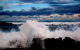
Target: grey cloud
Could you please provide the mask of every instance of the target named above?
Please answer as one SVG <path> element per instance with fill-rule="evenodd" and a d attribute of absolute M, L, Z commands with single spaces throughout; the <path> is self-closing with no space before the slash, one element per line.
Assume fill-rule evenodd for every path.
<path fill-rule="evenodd" d="M 3 10 L 3 8 L 4 7 L 0 6 L 0 10 Z"/>

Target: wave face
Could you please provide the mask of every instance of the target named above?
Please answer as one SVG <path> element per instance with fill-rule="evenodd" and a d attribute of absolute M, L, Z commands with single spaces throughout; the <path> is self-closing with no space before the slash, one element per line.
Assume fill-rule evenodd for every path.
<path fill-rule="evenodd" d="M 77 41 L 80 41 L 80 22 L 72 22 L 74 23 L 70 22 L 59 22 L 45 23 L 31 20 L 27 20 L 29 21 L 26 21 L 26 23 L 24 23 L 19 26 L 18 27 L 19 31 L 15 31 L 16 29 L 17 28 L 13 29 L 13 28 L 10 30 L 8 30 L 9 32 L 0 31 L 0 48 L 10 48 L 23 47 L 23 48 L 26 47 L 30 47 L 30 46 L 32 43 L 32 39 L 35 38 L 41 38 L 43 40 L 47 38 L 56 38 L 54 39 L 62 37 L 60 38 L 64 39 L 66 37 L 68 37 Z"/>

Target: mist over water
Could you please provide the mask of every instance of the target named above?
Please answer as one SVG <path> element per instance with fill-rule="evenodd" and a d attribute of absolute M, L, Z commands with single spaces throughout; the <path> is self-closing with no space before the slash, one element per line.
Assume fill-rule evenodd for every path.
<path fill-rule="evenodd" d="M 16 32 L 12 29 L 11 32 L 6 32 L 8 33 L 0 31 L 0 48 L 15 48 L 20 45 L 22 47 L 30 47 L 30 46 L 32 43 L 32 39 L 35 38 L 40 38 L 44 40 L 44 39 L 49 38 L 57 38 L 61 37 L 63 40 L 65 37 L 69 37 L 77 41 L 80 41 L 80 30 L 79 23 L 80 25 L 79 21 L 78 23 L 73 22 L 73 23 L 68 22 L 70 23 L 66 22 L 68 23 L 62 22 L 54 22 L 50 24 L 55 24 L 51 26 L 54 28 L 55 27 L 57 28 L 50 31 L 50 25 L 49 27 L 48 23 L 37 22 L 35 19 L 35 21 L 31 20 L 27 20 L 29 21 L 26 21 L 26 23 L 24 23 L 20 26 L 19 27 L 20 31 Z M 66 24 L 66 26 L 63 25 Z"/>

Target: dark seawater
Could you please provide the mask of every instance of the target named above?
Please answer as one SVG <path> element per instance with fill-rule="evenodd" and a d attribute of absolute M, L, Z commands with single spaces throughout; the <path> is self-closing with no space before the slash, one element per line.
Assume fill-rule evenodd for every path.
<path fill-rule="evenodd" d="M 17 31 L 15 32 L 20 31 L 19 26 L 18 24 L 7 23 L 1 22 L 0 25 L 0 31 L 4 32 L 8 33 L 6 32 Z"/>
<path fill-rule="evenodd" d="M 63 19 L 61 20 L 39 20 L 39 22 L 80 22 L 80 19 Z"/>
<path fill-rule="evenodd" d="M 68 25 L 69 24 L 60 24 L 58 25 L 52 24 L 48 25 L 47 25 L 50 31 L 60 30 L 61 29 L 67 31 L 74 31 L 78 29 L 76 28 L 80 28 L 80 24 L 75 24 L 77 25 L 72 24 Z"/>
<path fill-rule="evenodd" d="M 67 24 L 63 23 L 65 24 L 56 24 L 58 25 L 54 24 L 49 24 L 45 26 L 48 26 L 49 31 L 54 31 L 58 30 L 62 29 L 60 30 L 70 31 L 74 31 L 78 28 L 80 28 L 80 24 Z M 14 32 L 19 32 L 20 31 L 19 27 L 23 24 L 18 24 L 6 23 L 2 23 L 4 24 L 0 23 L 0 31 L 8 33 L 6 32 L 16 31 Z"/>

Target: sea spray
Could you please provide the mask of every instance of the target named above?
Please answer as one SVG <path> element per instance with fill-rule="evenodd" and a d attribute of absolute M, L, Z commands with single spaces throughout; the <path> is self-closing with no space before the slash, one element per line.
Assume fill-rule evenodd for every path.
<path fill-rule="evenodd" d="M 30 46 L 32 43 L 33 38 L 41 38 L 43 40 L 47 38 L 56 38 L 54 39 L 59 38 L 61 37 L 63 40 L 66 36 L 67 37 L 71 38 L 77 41 L 80 41 L 80 29 L 77 24 L 75 27 L 78 28 L 73 31 L 68 31 L 61 29 L 53 31 L 54 32 L 49 31 L 48 26 L 47 28 L 46 24 L 41 23 L 43 22 L 32 21 L 34 20 L 29 20 L 27 21 L 25 22 L 27 23 L 24 23 L 19 27 L 20 31 L 18 32 L 12 31 L 7 33 L 3 32 L 0 32 L 0 48 L 15 48 L 19 45 L 21 45 L 23 47 L 30 47 Z M 64 22 L 61 24 L 65 24 L 70 25 L 70 23 L 66 23 Z M 55 24 L 54 21 L 53 24 Z M 73 25 L 75 24 L 74 22 Z M 76 23 L 79 24 L 80 24 L 80 23 Z M 74 29 L 73 26 L 72 28 Z M 14 44 L 9 44 L 12 43 Z M 14 41 L 15 43 L 13 43 Z M 18 42 L 16 42 L 16 41 L 17 41 Z M 43 47 L 44 49 L 44 46 Z"/>
<path fill-rule="evenodd" d="M 62 29 L 51 32 L 50 32 L 47 26 L 44 24 L 40 22 L 37 22 L 37 21 L 32 21 L 32 20 L 27 21 L 27 24 L 25 23 L 24 26 L 22 28 L 25 28 L 23 30 L 24 31 L 24 34 L 26 32 L 28 33 L 29 32 L 30 35 L 29 36 L 32 39 L 32 38 L 41 38 L 43 40 L 47 38 L 55 38 L 56 39 L 56 38 L 62 38 L 62 39 L 65 39 L 65 37 L 68 37 L 73 39 L 79 41 L 80 38 L 78 37 L 79 36 L 79 30 L 80 30 L 80 28 L 77 25 L 75 25 L 76 29 L 72 27 L 74 29 L 74 31 L 67 31 Z M 76 33 L 78 36 L 75 35 Z M 67 26 L 69 23 L 67 23 Z M 55 24 L 54 22 L 53 24 Z M 44 48 L 44 45 L 43 48 Z M 24 30 L 25 29 L 25 31 Z M 65 24 L 65 23 L 64 23 Z M 24 26 L 25 26 L 25 27 Z M 28 30 L 27 29 L 28 29 Z M 26 31 L 27 30 L 27 31 Z"/>
<path fill-rule="evenodd" d="M 12 31 L 10 32 L 5 33 L 7 32 L 1 32 L 0 30 L 0 48 L 15 48 L 20 45 L 22 48 L 25 47 L 29 47 L 32 42 L 33 35 L 32 37 L 33 29 L 31 27 L 30 25 L 29 27 L 30 23 L 28 22 L 24 23 L 19 29 L 21 30 L 19 32 L 15 32 L 12 28 Z M 10 44 L 11 43 L 13 44 Z"/>
<path fill-rule="evenodd" d="M 17 42 L 21 41 L 21 43 L 22 46 L 24 46 L 25 41 L 26 41 L 24 36 L 25 35 L 19 32 L 15 32 L 13 31 L 9 33 L 5 33 L 1 32 L 0 35 L 1 33 L 0 44 L 0 48 L 16 48 L 17 45 L 20 44 L 20 43 Z M 18 41 L 13 43 L 15 44 L 11 45 L 10 44 L 11 41 L 16 41 L 16 40 Z M 22 37 L 23 37 L 23 38 L 22 39 Z"/>
<path fill-rule="evenodd" d="M 68 37 L 74 39 L 74 40 L 80 41 L 80 37 L 79 36 L 80 36 L 80 31 L 79 30 L 80 30 L 80 27 L 78 27 L 78 24 L 80 24 L 79 22 L 76 23 L 74 22 L 74 23 L 73 22 L 70 23 L 70 22 L 67 22 L 65 23 L 65 22 L 60 22 L 60 23 L 58 22 L 58 24 L 61 24 L 62 25 L 62 24 L 70 25 L 71 29 L 73 29 L 73 31 L 71 31 L 69 30 L 69 31 L 66 31 L 67 30 L 60 29 L 52 32 L 49 31 L 48 27 L 46 26 L 46 24 L 43 24 L 44 23 L 38 22 L 37 21 L 36 22 L 34 21 L 34 22 L 33 21 L 31 25 L 34 27 L 35 32 L 38 32 L 35 34 L 37 36 L 38 35 L 38 37 L 41 37 L 42 36 L 43 39 L 45 39 L 45 38 L 60 38 L 61 37 L 63 40 L 65 37 Z M 71 23 L 74 27 L 71 26 Z M 55 22 L 52 23 L 55 24 Z M 61 24 L 61 23 L 63 23 Z M 40 36 L 40 35 L 42 35 Z M 56 22 L 57 23 L 57 22 Z M 49 24 L 49 23 L 48 23 Z"/>
<path fill-rule="evenodd" d="M 80 31 L 80 26 L 79 28 L 77 24 L 79 24 L 79 21 L 75 26 L 75 21 L 74 23 L 69 23 L 71 22 L 68 23 L 62 22 L 63 25 L 63 23 L 68 25 L 73 24 L 74 26 L 74 27 L 69 26 L 75 31 L 68 31 L 61 29 L 51 32 L 49 31 L 48 27 L 44 24 L 40 22 L 30 20 L 29 19 L 28 24 L 31 28 L 32 30 L 33 28 L 32 33 L 33 33 L 32 37 L 33 35 L 37 38 L 38 37 L 44 38 L 42 39 L 49 38 L 60 38 L 60 37 L 64 39 L 66 37 L 74 38 L 75 35 L 74 34 L 78 35 L 79 37 L 79 31 L 80 33 L 79 29 Z M 55 22 L 52 23 L 55 24 Z M 26 28 L 26 26 L 24 27 Z M 57 22 L 56 21 L 56 23 L 57 23 Z M 25 29 L 25 30 L 26 30 L 27 29 Z M 31 31 L 30 30 L 30 32 L 31 32 Z M 77 36 L 76 35 L 76 37 L 77 37 Z M 76 40 L 76 39 L 75 38 L 75 40 Z"/>

